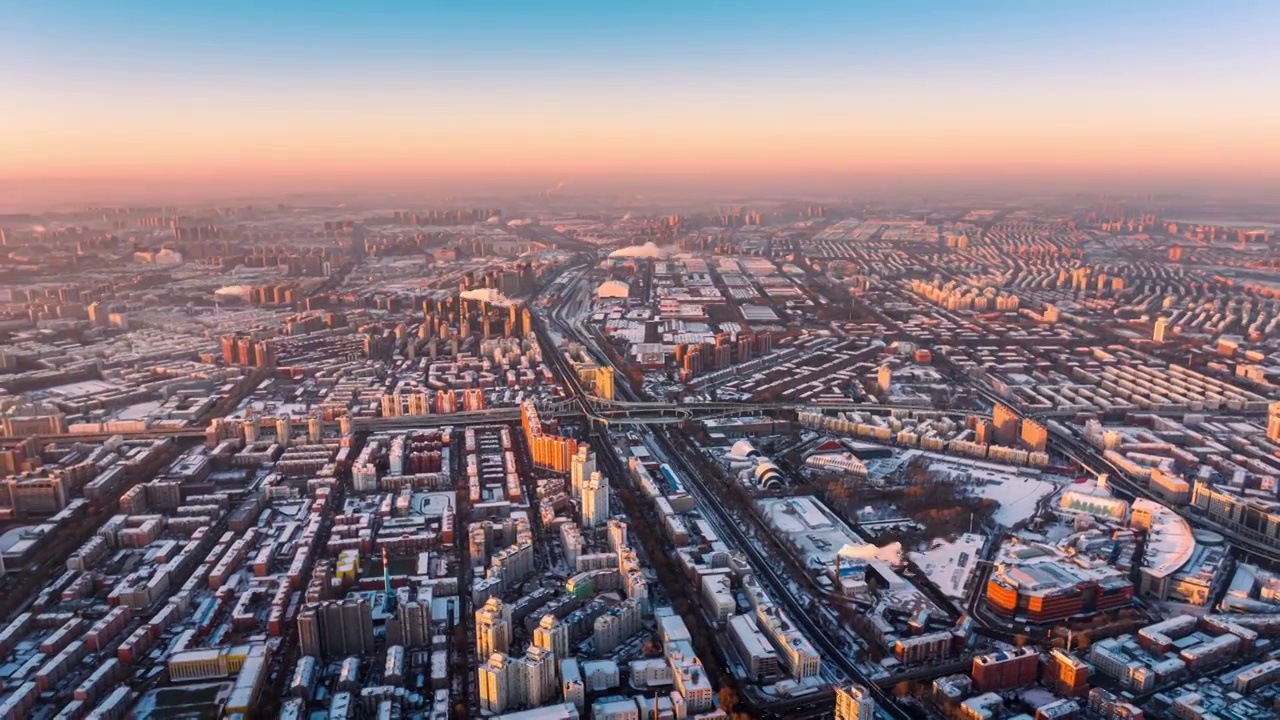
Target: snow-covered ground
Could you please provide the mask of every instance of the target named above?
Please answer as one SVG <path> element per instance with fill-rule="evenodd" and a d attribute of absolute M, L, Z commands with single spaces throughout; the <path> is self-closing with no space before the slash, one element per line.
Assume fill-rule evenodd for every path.
<path fill-rule="evenodd" d="M 969 486 L 968 491 L 976 496 L 993 499 L 1000 503 L 1000 508 L 994 513 L 994 520 L 1006 528 L 1034 516 L 1037 502 L 1042 498 L 1058 491 L 1060 486 L 1052 482 L 1009 474 L 1002 476 L 996 482 Z"/>
<path fill-rule="evenodd" d="M 962 535 L 953 542 L 937 539 L 927 551 L 909 553 L 910 559 L 939 587 L 943 594 L 950 598 L 963 599 L 965 594 L 965 586 L 978 564 L 979 555 L 986 538 L 982 535 L 967 533 Z"/>
<path fill-rule="evenodd" d="M 1043 706 L 1056 701 L 1058 698 L 1052 693 L 1042 688 L 1032 688 L 1020 692 L 1018 695 L 1021 700 L 1028 705 L 1037 709 Z"/>
<path fill-rule="evenodd" d="M 1042 532 L 1034 532 L 1030 530 L 1024 529 L 1014 533 L 1015 536 L 1025 540 L 1055 544 L 1076 532 L 1071 524 L 1064 522 L 1053 522 L 1044 528 Z"/>
<path fill-rule="evenodd" d="M 130 405 L 120 410 L 116 415 L 116 419 L 121 420 L 135 420 L 144 419 L 160 410 L 161 406 L 161 402 L 157 401 L 149 401 Z"/>
<path fill-rule="evenodd" d="M 797 550 L 806 557 L 806 565 L 812 571 L 835 566 L 837 553 L 847 544 L 856 548 L 871 547 L 829 510 L 823 503 L 813 496 L 800 496 L 789 498 L 763 498 L 756 501 L 767 521 L 777 532 L 795 545 Z M 872 553 L 879 559 L 892 563 L 900 561 L 900 546 L 896 543 Z"/>

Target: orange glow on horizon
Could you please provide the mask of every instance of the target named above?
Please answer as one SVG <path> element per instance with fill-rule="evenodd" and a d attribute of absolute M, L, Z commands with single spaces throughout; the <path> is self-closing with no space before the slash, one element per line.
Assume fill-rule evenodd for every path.
<path fill-rule="evenodd" d="M 18 113 L 10 136 L 24 139 L 0 150 L 0 177 L 129 177 L 158 178 L 303 177 L 327 173 L 354 175 L 564 173 L 626 175 L 630 174 L 909 173 L 1173 173 L 1180 176 L 1273 173 L 1280 164 L 1280 147 L 1268 118 L 1184 113 L 1162 124 L 1152 124 L 1148 117 L 1096 109 L 1054 113 L 1032 106 L 1019 113 L 966 110 L 859 112 L 848 108 L 759 111 L 718 108 L 695 113 L 638 109 L 633 113 L 569 107 L 558 113 L 468 113 L 463 110 L 394 109 L 378 105 L 337 115 L 268 107 L 262 114 L 223 110 L 206 114 L 110 112 L 93 122 Z"/>

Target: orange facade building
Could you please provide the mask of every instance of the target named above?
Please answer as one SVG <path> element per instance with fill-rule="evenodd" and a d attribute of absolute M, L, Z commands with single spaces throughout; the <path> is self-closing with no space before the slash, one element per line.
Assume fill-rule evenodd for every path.
<path fill-rule="evenodd" d="M 1091 562 L 1077 556 L 1068 558 L 1057 547 L 1035 543 L 1020 543 L 1006 549 L 999 558 L 987 584 L 987 605 L 994 613 L 1037 623 L 1053 622 L 1123 607 L 1132 603 L 1133 585 L 1123 573 L 1101 562 Z"/>
<path fill-rule="evenodd" d="M 521 405 L 521 420 L 534 465 L 539 468 L 566 473 L 570 471 L 572 459 L 578 452 L 578 440 L 545 432 L 536 407 L 530 400 Z"/>

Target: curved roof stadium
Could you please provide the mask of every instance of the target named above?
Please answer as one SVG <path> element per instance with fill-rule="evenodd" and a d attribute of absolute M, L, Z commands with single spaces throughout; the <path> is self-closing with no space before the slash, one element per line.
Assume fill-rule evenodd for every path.
<path fill-rule="evenodd" d="M 629 287 L 626 283 L 616 280 L 607 280 L 600 285 L 596 291 L 597 298 L 608 299 L 626 299 L 629 295 Z"/>
<path fill-rule="evenodd" d="M 611 259 L 661 259 L 668 256 L 668 251 L 655 245 L 653 242 L 647 242 L 642 245 L 636 245 L 620 248 L 610 253 L 608 257 Z"/>

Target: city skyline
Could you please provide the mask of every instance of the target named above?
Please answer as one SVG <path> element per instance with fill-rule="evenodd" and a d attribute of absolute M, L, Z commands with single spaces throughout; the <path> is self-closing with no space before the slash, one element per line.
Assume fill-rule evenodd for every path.
<path fill-rule="evenodd" d="M 232 720 L 1231 720 L 1280 717 L 1280 119 L 1273 48 L 1280 5 L 1256 0 L 1023 0 L 528 2 L 50 0 L 0 3 L 0 300 L 0 719 L 226 718 Z"/>
<path fill-rule="evenodd" d="M 1275 215 L 1277 206 L 1231 194 L 1215 200 L 1108 194 L 831 200 L 815 197 L 726 201 L 609 196 L 598 187 L 569 184 L 504 198 L 296 197 L 272 201 L 72 205 L 0 215 L 0 662 L 6 669 L 0 717 L 270 718 L 560 720 L 1055 720 L 1263 718 L 1280 700 L 1280 350 L 1280 226 L 1241 219 Z"/>
<path fill-rule="evenodd" d="M 766 4 L 598 8 L 551 4 L 431 5 L 384 3 L 352 13 L 336 5 L 238 4 L 210 9 L 130 2 L 104 7 L 56 1 L 13 10 L 0 47 L 0 67 L 16 102 L 3 122 L 17 142 L 0 151 L 0 182 L 55 181 L 61 187 L 114 181 L 308 190 L 455 178 L 473 182 L 550 177 L 592 181 L 749 181 L 817 185 L 888 176 L 956 182 L 973 179 L 1236 183 L 1273 179 L 1280 148 L 1270 135 L 1280 119 L 1280 106 L 1262 90 L 1276 70 L 1261 49 L 1278 13 L 1272 5 L 1236 3 L 918 3 L 882 8 L 866 4 L 823 4 L 803 14 Z"/>

